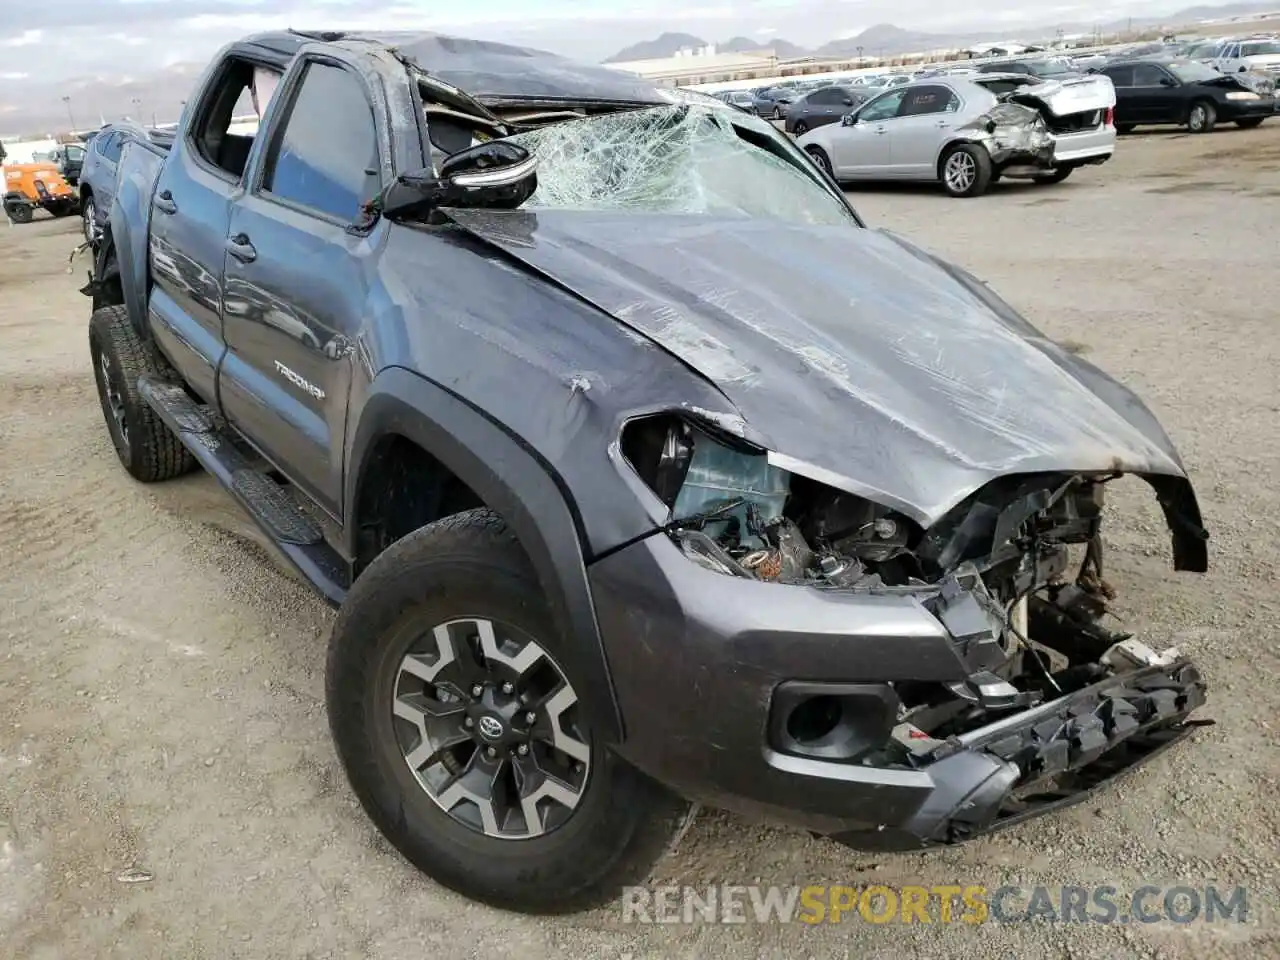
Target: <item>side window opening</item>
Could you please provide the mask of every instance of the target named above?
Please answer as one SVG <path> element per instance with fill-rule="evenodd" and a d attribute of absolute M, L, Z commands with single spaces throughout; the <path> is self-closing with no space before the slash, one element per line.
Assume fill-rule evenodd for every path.
<path fill-rule="evenodd" d="M 363 205 L 372 199 L 382 187 L 376 123 L 372 106 L 360 80 L 348 70 L 325 63 L 313 62 L 307 65 L 298 88 L 274 136 L 266 162 L 263 190 L 269 196 L 347 223 L 356 221 Z"/>
<path fill-rule="evenodd" d="M 204 161 L 236 179 L 242 177 L 257 131 L 260 116 L 255 109 L 254 96 L 256 78 L 260 84 L 262 75 L 280 77 L 274 71 L 259 67 L 249 61 L 231 57 L 224 64 L 220 76 L 200 105 L 192 136 L 196 152 Z"/>
<path fill-rule="evenodd" d="M 872 102 L 859 113 L 859 119 L 865 121 L 882 121 L 896 116 L 906 92 L 903 89 L 892 93 L 886 94 Z"/>
<path fill-rule="evenodd" d="M 103 157 L 113 163 L 118 162 L 122 151 L 121 134 L 113 132 L 103 139 L 100 150 Z"/>
<path fill-rule="evenodd" d="M 445 158 L 479 143 L 506 135 L 508 130 L 484 117 L 476 115 L 475 110 L 464 98 L 460 98 L 423 77 L 418 85 L 426 118 L 427 134 L 431 147 L 431 161 L 433 169 L 437 171 Z"/>
<path fill-rule="evenodd" d="M 900 105 L 898 116 L 905 117 L 927 115 L 953 111 L 959 107 L 958 97 L 950 88 L 941 86 L 923 86 L 911 89 Z"/>
<path fill-rule="evenodd" d="M 1112 79 L 1114 87 L 1132 87 L 1134 84 L 1134 71 L 1132 66 L 1122 66 L 1107 69 L 1103 72 Z"/>
<path fill-rule="evenodd" d="M 1148 87 L 1159 86 L 1166 75 L 1163 70 L 1151 64 L 1136 64 L 1133 69 L 1133 86 Z"/>

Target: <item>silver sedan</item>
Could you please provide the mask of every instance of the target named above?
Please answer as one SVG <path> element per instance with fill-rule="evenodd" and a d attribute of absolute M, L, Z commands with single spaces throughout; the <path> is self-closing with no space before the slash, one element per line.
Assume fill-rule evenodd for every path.
<path fill-rule="evenodd" d="M 923 79 L 880 94 L 834 124 L 816 129 L 799 138 L 798 143 L 836 181 L 875 180 L 939 180 L 949 194 L 959 197 L 978 196 L 1000 177 L 1031 179 L 1040 183 L 1058 183 L 1080 166 L 1105 162 L 1113 154 L 1115 89 L 1107 78 L 1094 76 L 1054 81 L 992 74 L 967 77 L 954 76 Z"/>

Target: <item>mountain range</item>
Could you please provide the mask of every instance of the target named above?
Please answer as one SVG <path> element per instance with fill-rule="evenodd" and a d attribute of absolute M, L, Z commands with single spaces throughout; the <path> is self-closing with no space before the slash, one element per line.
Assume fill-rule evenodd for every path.
<path fill-rule="evenodd" d="M 780 38 L 769 37 L 753 40 L 739 35 L 722 43 L 713 43 L 688 33 L 666 32 L 654 39 L 629 45 L 602 62 L 613 63 L 673 57 L 682 52 L 714 46 L 717 52 L 738 53 L 770 50 L 780 59 L 792 59 L 806 56 L 840 58 L 862 55 L 870 57 L 892 55 L 926 50 L 959 48 L 974 44 L 1013 37 L 994 37 L 991 32 L 954 31 L 942 32 L 906 29 L 882 22 L 852 36 L 835 39 L 816 47 L 807 48 Z M 1159 17 L 1129 17 L 1105 23 L 1058 23 L 1051 26 L 1018 26 L 1011 29 L 1014 34 L 1028 40 L 1051 38 L 1058 34 L 1096 33 L 1110 34 L 1168 24 L 1189 25 L 1202 20 L 1246 15 L 1276 9 L 1276 3 L 1254 1 L 1216 6 L 1198 5 Z"/>
<path fill-rule="evenodd" d="M 1039 8 L 1027 5 L 1016 21 L 1001 16 L 997 7 L 965 9 L 928 0 L 763 0 L 734 4 L 732 17 L 723 5 L 693 6 L 681 20 L 684 32 L 665 32 L 669 23 L 656 10 L 652 19 L 587 17 L 554 31 L 535 20 L 487 25 L 466 33 L 487 39 L 541 48 L 583 60 L 596 60 L 617 49 L 605 62 L 666 58 L 682 50 L 707 46 L 704 37 L 730 36 L 715 46 L 725 52 L 771 49 L 779 58 L 881 56 L 936 49 L 956 49 L 1001 39 L 1030 41 L 1065 34 L 1117 33 L 1168 25 L 1187 27 L 1205 19 L 1255 15 L 1280 8 L 1280 0 L 1254 0 L 1217 6 L 1197 5 L 1157 17 L 1144 15 L 1163 6 L 1167 0 L 1132 0 L 1112 5 L 1099 21 L 1045 23 L 1057 7 Z M 142 122 L 175 120 L 198 75 L 221 40 L 184 37 L 181 46 L 129 38 L 130 46 L 114 34 L 86 47 L 85 60 L 23 72 L 14 59 L 20 37 L 0 39 L 0 132 L 6 141 L 68 128 L 95 128 L 99 122 L 131 115 Z M 884 22 L 866 29 L 847 19 L 861 11 L 872 22 L 893 17 L 906 27 Z M 617 50 L 618 44 L 638 35 L 656 38 Z M 1244 23 L 1210 28 L 1217 32 L 1239 32 Z M 1121 11 L 1135 13 L 1134 18 L 1115 19 Z M 238 35 L 235 25 L 223 25 L 227 34 Z"/>

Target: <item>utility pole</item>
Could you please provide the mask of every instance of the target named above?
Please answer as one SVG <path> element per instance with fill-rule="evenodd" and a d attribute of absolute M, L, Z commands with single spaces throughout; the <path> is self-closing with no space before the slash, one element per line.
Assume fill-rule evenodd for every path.
<path fill-rule="evenodd" d="M 61 98 L 66 105 L 70 123 L 70 132 L 74 135 L 76 127 L 71 105 L 71 98 L 69 95 L 65 95 Z"/>

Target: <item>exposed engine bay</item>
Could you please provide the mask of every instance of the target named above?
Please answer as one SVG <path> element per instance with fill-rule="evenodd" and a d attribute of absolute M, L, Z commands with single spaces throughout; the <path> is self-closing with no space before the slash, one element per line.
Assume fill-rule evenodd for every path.
<path fill-rule="evenodd" d="M 1003 477 L 974 492 L 928 530 L 890 508 L 773 466 L 766 453 L 711 425 L 671 415 L 631 421 L 623 435 L 623 453 L 670 510 L 673 519 L 663 528 L 690 560 L 725 575 L 772 583 L 875 594 L 912 594 L 946 627 L 971 673 L 965 681 L 948 684 L 895 683 L 902 706 L 894 739 L 877 763 L 919 763 L 948 739 L 992 722 L 992 713 L 1021 711 L 1131 671 L 1167 666 L 1180 660 L 1176 649 L 1159 653 L 1106 621 L 1114 591 L 1105 578 L 1100 530 L 1106 486 L 1123 474 L 1034 474 Z"/>

